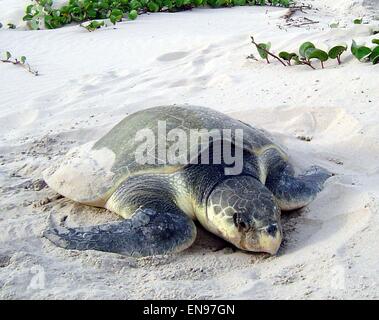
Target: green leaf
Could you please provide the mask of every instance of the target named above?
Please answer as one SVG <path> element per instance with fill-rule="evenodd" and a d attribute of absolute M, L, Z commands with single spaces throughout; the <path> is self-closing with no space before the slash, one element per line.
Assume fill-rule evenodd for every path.
<path fill-rule="evenodd" d="M 39 0 L 39 4 L 43 6 L 43 7 L 50 6 L 52 5 L 53 1 L 51 0 Z"/>
<path fill-rule="evenodd" d="M 372 51 L 371 55 L 370 56 L 370 61 L 374 64 L 375 64 L 379 63 L 379 46 L 376 46 Z"/>
<path fill-rule="evenodd" d="M 358 47 L 358 46 L 355 40 L 352 40 L 351 51 L 352 54 L 355 55 L 357 51 Z"/>
<path fill-rule="evenodd" d="M 283 59 L 288 61 L 292 59 L 294 57 L 298 55 L 295 53 L 289 53 L 285 51 L 283 51 L 279 53 L 279 57 Z"/>
<path fill-rule="evenodd" d="M 285 7 L 289 7 L 293 2 L 290 0 L 281 0 L 281 5 Z"/>
<path fill-rule="evenodd" d="M 375 44 L 379 45 L 379 39 L 372 39 L 372 43 Z"/>
<path fill-rule="evenodd" d="M 0 29 L 1 29 L 3 25 L 2 24 L 0 21 Z"/>
<path fill-rule="evenodd" d="M 90 21 L 92 22 L 85 26 L 82 26 L 87 29 L 89 31 L 93 31 L 100 28 L 105 25 L 104 21 L 99 21 L 93 20 L 95 21 Z"/>
<path fill-rule="evenodd" d="M 162 9 L 164 8 L 170 10 L 173 8 L 174 4 L 173 5 L 173 0 L 162 0 Z"/>
<path fill-rule="evenodd" d="M 295 53 L 290 53 L 283 51 L 279 53 L 279 57 L 283 59 L 284 60 L 288 61 L 290 63 L 292 59 L 294 60 L 298 59 L 298 55 Z"/>
<path fill-rule="evenodd" d="M 208 0 L 207 2 L 209 6 L 214 7 L 212 8 L 216 8 L 224 6 L 226 4 L 227 0 Z M 178 0 L 176 0 L 177 6 L 178 4 Z M 182 1 L 183 3 L 183 0 L 179 0 Z"/>
<path fill-rule="evenodd" d="M 113 23 L 115 25 L 117 21 L 118 21 L 116 17 L 111 15 L 109 18 L 110 18 L 111 23 Z"/>
<path fill-rule="evenodd" d="M 338 28 L 339 26 L 339 22 L 335 22 L 337 23 L 332 23 L 329 25 L 331 29 L 332 28 Z"/>
<path fill-rule="evenodd" d="M 271 43 L 269 42 L 267 43 L 261 43 L 256 46 L 259 54 L 262 59 L 267 59 L 268 55 L 266 51 L 265 50 L 269 51 L 271 47 Z"/>
<path fill-rule="evenodd" d="M 246 0 L 233 0 L 233 4 L 236 6 L 245 6 L 246 4 Z"/>
<path fill-rule="evenodd" d="M 128 19 L 133 20 L 135 20 L 137 18 L 138 14 L 136 10 L 131 10 L 128 14 Z"/>
<path fill-rule="evenodd" d="M 47 15 L 44 17 L 44 21 L 45 25 L 48 29 L 53 29 L 61 27 L 64 22 L 66 19 L 66 17 L 62 17 L 59 15 L 58 14 L 59 12 L 57 11 L 53 12 L 52 10 L 51 15 Z"/>
<path fill-rule="evenodd" d="M 141 3 L 137 0 L 132 0 L 130 3 L 130 8 L 133 10 L 137 10 L 141 8 L 142 7 Z"/>
<path fill-rule="evenodd" d="M 83 21 L 85 17 L 85 13 L 79 7 L 75 7 L 70 10 L 71 14 L 73 20 L 79 22 Z"/>
<path fill-rule="evenodd" d="M 87 12 L 87 16 L 90 18 L 96 18 L 97 14 L 97 11 L 93 9 L 89 9 Z"/>
<path fill-rule="evenodd" d="M 339 64 L 340 62 L 340 57 L 344 51 L 345 52 L 347 49 L 347 45 L 339 45 L 331 48 L 328 53 L 329 58 L 333 59 L 337 59 L 338 61 Z"/>
<path fill-rule="evenodd" d="M 309 60 L 313 59 L 317 59 L 323 62 L 327 61 L 329 57 L 327 53 L 324 51 L 320 49 L 314 48 L 308 48 L 305 53 L 307 59 Z"/>
<path fill-rule="evenodd" d="M 372 51 L 371 50 L 371 49 L 365 46 L 359 45 L 353 40 L 352 42 L 351 51 L 354 56 L 360 61 L 361 61 L 369 57 Z"/>
<path fill-rule="evenodd" d="M 109 17 L 111 22 L 114 24 L 116 24 L 116 22 L 121 21 L 123 17 L 123 12 L 121 10 L 117 9 L 113 9 L 111 12 L 110 17 Z"/>
<path fill-rule="evenodd" d="M 31 14 L 32 10 L 34 7 L 34 6 L 35 5 L 31 4 L 27 6 L 25 12 L 27 14 Z"/>
<path fill-rule="evenodd" d="M 6 50 L 5 55 L 6 60 L 9 60 L 11 57 L 12 56 L 10 52 L 8 50 L 7 52 Z"/>
<path fill-rule="evenodd" d="M 150 12 L 158 12 L 159 10 L 160 9 L 158 4 L 154 2 L 153 3 L 152 1 L 148 3 L 148 8 Z"/>
<path fill-rule="evenodd" d="M 355 24 L 362 24 L 363 20 L 363 18 L 356 18 L 358 19 L 354 19 L 353 22 Z"/>
<path fill-rule="evenodd" d="M 79 15 L 81 13 L 81 9 L 78 7 L 72 7 L 70 11 L 72 14 Z"/>
<path fill-rule="evenodd" d="M 313 43 L 309 42 L 306 42 L 304 43 L 300 46 L 299 51 L 301 57 L 306 58 L 305 52 L 309 49 L 311 48 L 315 48 L 315 45 Z"/>
<path fill-rule="evenodd" d="M 100 8 L 107 9 L 109 9 L 109 3 L 107 1 L 101 0 L 103 1 L 99 1 L 99 4 Z"/>
<path fill-rule="evenodd" d="M 111 11 L 111 15 L 122 17 L 123 15 L 123 11 L 119 9 L 114 9 Z"/>
<path fill-rule="evenodd" d="M 25 64 L 26 60 L 26 57 L 25 56 L 21 56 L 20 60 L 22 64 Z"/>
<path fill-rule="evenodd" d="M 49 29 L 54 29 L 53 21 L 54 19 L 52 16 L 48 15 L 44 17 L 45 26 Z"/>
<path fill-rule="evenodd" d="M 33 16 L 29 14 L 28 14 L 23 17 L 23 21 L 31 21 L 33 18 Z"/>

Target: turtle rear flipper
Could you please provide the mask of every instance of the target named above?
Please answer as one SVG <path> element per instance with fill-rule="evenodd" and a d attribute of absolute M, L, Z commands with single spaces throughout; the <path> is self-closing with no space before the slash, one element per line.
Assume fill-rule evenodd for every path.
<path fill-rule="evenodd" d="M 75 228 L 56 227 L 46 230 L 42 235 L 58 246 L 66 249 L 81 250 L 96 250 L 117 253 L 130 256 L 138 257 L 172 253 L 181 251 L 191 246 L 196 237 L 196 228 L 192 220 L 191 220 L 181 212 L 159 212 L 146 208 L 136 210 L 131 218 L 118 222 L 114 222 L 96 226 Z"/>
<path fill-rule="evenodd" d="M 282 210 L 292 210 L 301 208 L 309 204 L 323 188 L 325 181 L 333 175 L 325 169 L 317 166 L 313 166 L 304 172 L 303 174 L 296 177 L 294 175 L 294 171 L 291 165 L 287 164 L 287 167 L 282 171 L 269 174 L 266 181 L 266 185 L 273 193 L 278 202 L 279 205 Z"/>

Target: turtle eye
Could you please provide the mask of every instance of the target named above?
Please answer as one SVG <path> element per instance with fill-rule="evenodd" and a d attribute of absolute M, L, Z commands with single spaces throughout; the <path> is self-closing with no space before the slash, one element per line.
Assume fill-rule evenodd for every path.
<path fill-rule="evenodd" d="M 237 226 L 238 228 L 238 219 L 237 221 L 238 217 L 237 219 L 238 215 L 237 216 L 238 213 L 237 212 L 233 214 L 233 221 L 236 227 Z"/>
<path fill-rule="evenodd" d="M 233 216 L 233 220 L 236 227 L 240 230 L 247 230 L 249 227 L 249 222 L 247 218 L 246 214 L 240 212 L 236 212 Z"/>

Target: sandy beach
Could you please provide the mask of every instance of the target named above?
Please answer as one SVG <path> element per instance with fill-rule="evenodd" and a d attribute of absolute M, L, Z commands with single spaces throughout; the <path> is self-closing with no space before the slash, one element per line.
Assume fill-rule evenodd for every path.
<path fill-rule="evenodd" d="M 0 52 L 9 51 L 16 56 L 26 56 L 31 66 L 39 72 L 38 78 L 18 66 L 0 62 L 0 299 L 379 299 L 379 65 L 359 62 L 347 50 L 339 66 L 335 60 L 326 61 L 324 70 L 315 62 L 316 71 L 306 66 L 283 67 L 279 62 L 247 59 L 250 54 L 258 55 L 250 40 L 250 35 L 260 42 L 270 41 L 274 52 L 296 50 L 304 41 L 311 41 L 326 50 L 335 44 L 370 43 L 379 27 L 379 0 L 324 0 L 302 1 L 313 8 L 297 12 L 287 21 L 288 9 L 256 6 L 215 9 L 201 8 L 183 12 L 144 14 L 134 21 L 124 21 L 91 33 L 76 24 L 53 30 L 28 31 L 22 19 L 28 0 L 0 0 Z M 249 253 L 238 250 L 199 227 L 198 238 L 191 248 L 179 254 L 136 259 L 116 254 L 93 251 L 68 251 L 55 246 L 41 235 L 49 223 L 49 217 L 59 220 L 66 216 L 68 226 L 91 225 L 119 219 L 112 212 L 75 203 L 58 195 L 43 182 L 42 172 L 71 148 L 100 137 L 128 114 L 149 107 L 170 104 L 189 104 L 213 108 L 268 131 L 285 148 L 298 172 L 313 164 L 319 165 L 336 174 L 327 181 L 325 188 L 308 207 L 283 215 L 284 241 L 277 256 Z M 17 29 L 6 29 L 7 22 L 15 23 Z M 364 24 L 352 24 L 355 18 L 363 18 Z M 330 28 L 331 23 L 339 23 L 337 28 Z M 315 22 L 306 25 L 304 18 Z"/>

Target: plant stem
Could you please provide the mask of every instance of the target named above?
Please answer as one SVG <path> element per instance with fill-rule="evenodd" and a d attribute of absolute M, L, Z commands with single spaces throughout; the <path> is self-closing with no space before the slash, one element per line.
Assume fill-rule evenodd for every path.
<path fill-rule="evenodd" d="M 22 63 L 16 59 L 15 60 L 15 61 L 10 60 L 6 60 L 0 59 L 1 62 L 6 63 L 12 63 L 14 65 L 19 65 L 23 67 L 25 69 L 30 73 L 36 76 L 38 76 L 38 71 L 36 71 L 32 70 L 29 64 L 26 64 Z"/>
<path fill-rule="evenodd" d="M 277 56 L 270 52 L 266 49 L 261 46 L 255 42 L 254 38 L 251 36 L 252 43 L 257 47 L 268 54 L 269 55 L 273 57 L 282 63 L 282 65 L 286 67 L 287 66 L 283 61 L 282 59 L 281 59 Z M 267 61 L 269 60 L 266 57 Z"/>
<path fill-rule="evenodd" d="M 302 5 L 300 6 L 294 6 L 289 8 L 286 14 L 285 14 L 281 17 L 283 18 L 288 22 L 293 15 L 298 11 L 300 11 L 304 13 L 307 13 L 302 10 L 305 9 L 311 9 L 313 8 L 309 5 Z"/>
<path fill-rule="evenodd" d="M 269 65 L 270 63 L 268 57 L 266 57 L 266 60 Z"/>
<path fill-rule="evenodd" d="M 301 64 L 307 65 L 313 69 L 314 70 L 316 70 L 316 68 L 314 68 L 311 64 L 311 62 L 304 60 L 300 61 Z"/>
<path fill-rule="evenodd" d="M 322 60 L 321 63 L 322 69 L 324 69 L 324 64 Z"/>
<path fill-rule="evenodd" d="M 337 60 L 339 65 L 341 64 L 341 61 L 340 56 L 337 56 Z"/>

